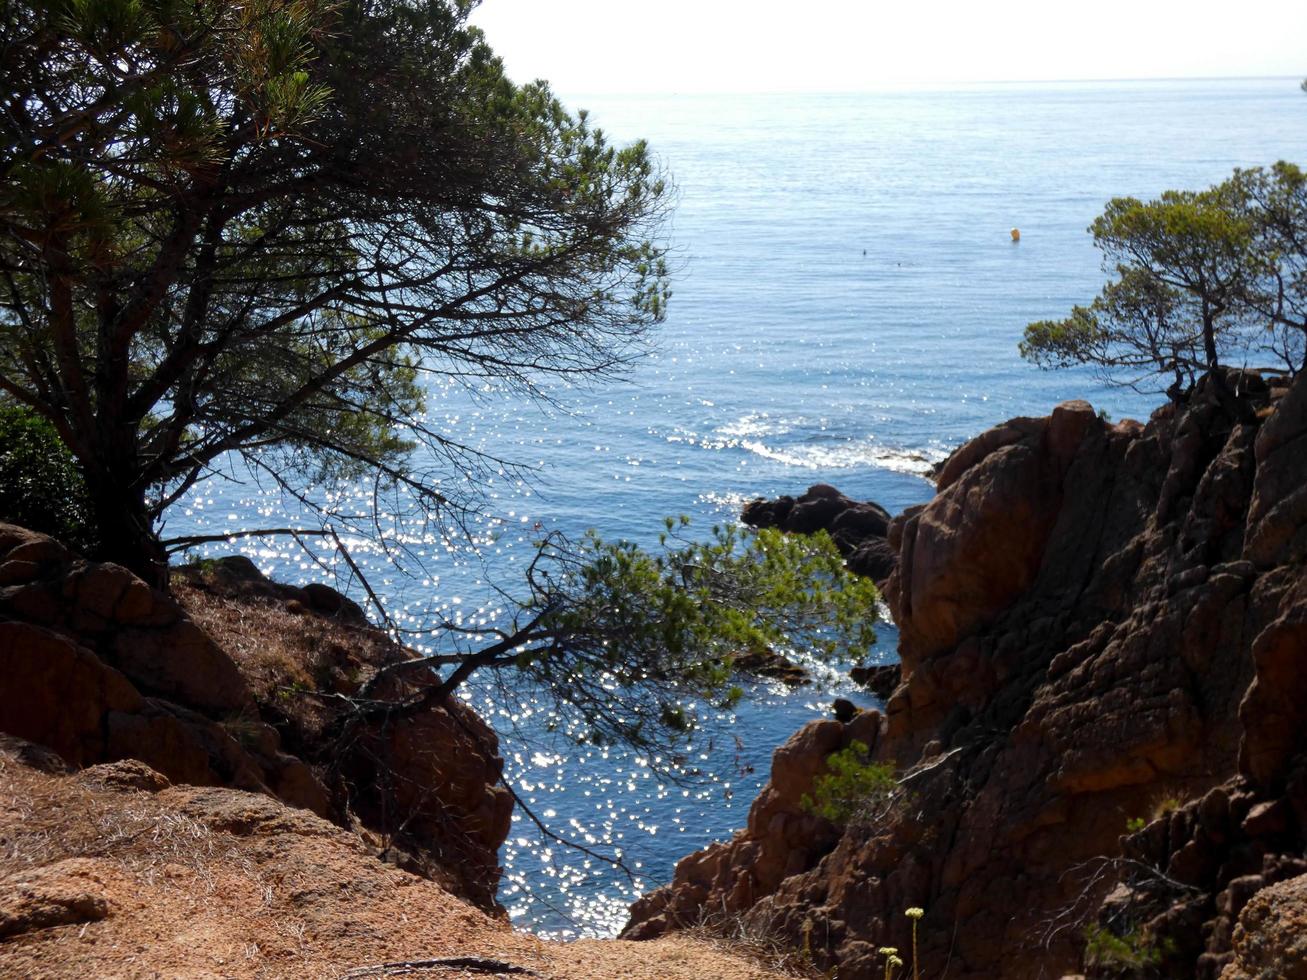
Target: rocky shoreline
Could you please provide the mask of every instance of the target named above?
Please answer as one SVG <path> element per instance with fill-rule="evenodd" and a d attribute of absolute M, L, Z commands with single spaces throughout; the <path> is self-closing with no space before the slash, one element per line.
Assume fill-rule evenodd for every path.
<path fill-rule="evenodd" d="M 368 625 L 359 608 L 331 589 L 273 584 L 240 558 L 203 563 L 179 572 L 174 597 L 155 592 L 118 566 L 86 562 L 48 537 L 0 524 L 0 776 L 11 804 L 0 816 L 6 858 L 0 870 L 0 967 L 21 974 L 338 976 L 361 960 L 447 959 L 460 951 L 559 977 L 772 975 L 689 939 L 727 921 L 801 955 L 806 968 L 852 980 L 884 975 L 879 947 L 911 944 L 907 907 L 919 907 L 922 975 L 958 977 L 1307 977 L 1307 529 L 1307 386 L 1231 375 L 1223 387 L 1205 380 L 1184 405 L 1165 405 L 1147 422 L 1105 423 L 1085 402 L 1064 403 L 1045 418 L 1017 418 L 966 443 L 940 467 L 935 498 L 896 517 L 824 485 L 744 509 L 750 525 L 830 534 L 851 567 L 880 583 L 900 632 L 900 665 L 864 668 L 858 679 L 880 693 L 886 707 L 808 724 L 775 752 L 770 779 L 734 839 L 682 859 L 671 883 L 637 902 L 625 935 L 654 945 L 588 944 L 576 957 L 509 931 L 494 897 L 511 808 L 494 732 L 461 704 L 360 720 L 350 708 L 361 698 L 407 699 L 432 681 L 402 666 L 414 656 Z M 831 755 L 858 743 L 897 771 L 902 790 L 875 816 L 836 826 L 803 804 Z M 183 895 L 209 938 L 151 947 L 152 917 L 182 928 L 167 889 Z M 141 835 L 191 824 L 205 851 L 152 849 Z M 301 922 L 300 939 L 247 943 L 256 928 Z M 269 888 L 263 913 L 245 892 L 254 880 Z"/>
<path fill-rule="evenodd" d="M 736 838 L 681 860 L 672 883 L 637 902 L 624 936 L 663 935 L 707 914 L 738 919 L 812 949 L 815 962 L 848 980 L 882 976 L 881 946 L 907 947 L 912 938 L 905 908 L 923 907 L 920 935 L 923 975 L 959 977 L 1302 977 L 1307 971 L 1307 626 L 1307 455 L 1307 381 L 1272 387 L 1257 376 L 1231 374 L 1223 387 L 1206 378 L 1184 405 L 1165 405 L 1146 422 L 1107 424 L 1083 401 L 1061 405 L 1047 418 L 1016 418 L 961 447 L 940 469 L 935 499 L 892 520 L 883 539 L 898 560 L 883 587 L 900 631 L 901 678 L 882 712 L 809 724 L 776 753 L 771 778 Z M 801 803 L 828 755 L 859 740 L 876 760 L 895 763 L 903 789 L 897 803 L 872 821 L 844 827 L 817 824 Z M 851 510 L 834 488 L 818 487 L 792 503 L 751 505 L 748 520 L 807 531 L 805 513 Z"/>
<path fill-rule="evenodd" d="M 897 555 L 887 540 L 891 517 L 878 503 L 853 501 L 833 487 L 825 484 L 816 484 L 799 497 L 784 496 L 771 500 L 757 498 L 742 508 L 741 521 L 754 528 L 777 528 L 788 533 L 809 534 L 824 531 L 829 534 L 850 570 L 881 583 L 887 580 L 897 565 Z"/>

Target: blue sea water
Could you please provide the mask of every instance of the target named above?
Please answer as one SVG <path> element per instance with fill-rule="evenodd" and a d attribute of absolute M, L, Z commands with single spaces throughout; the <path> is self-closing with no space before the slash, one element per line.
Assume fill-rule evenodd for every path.
<path fill-rule="evenodd" d="M 1146 417 L 1157 398 L 1100 386 L 1088 373 L 1043 373 L 1019 360 L 1015 346 L 1027 321 L 1060 315 L 1095 294 L 1105 275 L 1085 229 L 1110 197 L 1207 186 L 1237 167 L 1307 160 L 1307 100 L 1293 79 L 1122 83 L 1013 84 L 849 95 L 592 97 L 572 99 L 618 142 L 647 137 L 680 190 L 673 228 L 675 294 L 655 351 L 621 383 L 594 390 L 557 389 L 553 410 L 523 399 L 436 384 L 431 415 L 460 438 L 534 468 L 527 482 L 507 476 L 491 486 L 479 557 L 433 540 L 412 542 L 428 555 L 424 573 L 404 576 L 374 552 L 359 551 L 370 578 L 408 627 L 419 630 L 450 614 L 472 623 L 495 617 L 489 581 L 510 589 L 538 527 L 650 541 L 666 515 L 689 513 L 698 527 L 733 519 L 743 501 L 827 482 L 896 511 L 931 495 L 922 473 L 959 443 L 1009 416 L 1044 413 L 1060 400 L 1082 396 L 1114 417 Z M 501 732 L 510 779 L 540 817 L 561 834 L 639 867 L 638 879 L 546 838 L 520 813 L 504 851 L 502 899 L 521 927 L 560 936 L 612 935 L 636 894 L 669 879 L 676 859 L 741 827 L 775 746 L 849 687 L 833 670 L 817 686 L 794 693 L 760 684 L 733 718 L 722 718 L 681 766 L 700 774 L 686 786 L 658 783 L 645 760 L 618 749 L 574 748 L 548 731 L 548 712 L 531 691 L 471 690 L 468 695 Z M 209 481 L 172 512 L 168 533 L 265 524 L 284 507 L 274 490 Z M 275 543 L 242 541 L 208 551 L 243 550 L 284 581 L 333 578 L 302 553 Z M 875 656 L 893 660 L 895 631 L 884 626 Z"/>

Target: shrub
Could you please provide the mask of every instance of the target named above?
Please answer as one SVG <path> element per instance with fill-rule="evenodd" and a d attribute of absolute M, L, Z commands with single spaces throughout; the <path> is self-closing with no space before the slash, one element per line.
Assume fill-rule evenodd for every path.
<path fill-rule="evenodd" d="M 1144 830 L 1150 823 L 1169 816 L 1184 805 L 1177 796 L 1167 796 L 1155 800 L 1151 807 L 1149 817 L 1139 816 L 1128 819 L 1126 824 L 1127 832 L 1133 834 Z"/>
<path fill-rule="evenodd" d="M 1099 925 L 1090 925 L 1086 930 L 1085 965 L 1099 975 L 1139 978 L 1156 976 L 1166 957 L 1174 952 L 1174 945 L 1167 939 L 1159 944 L 1152 942 L 1136 928 L 1120 936 Z"/>
<path fill-rule="evenodd" d="M 899 785 L 895 775 L 894 763 L 877 763 L 868 760 L 869 750 L 865 743 L 854 741 L 846 748 L 831 754 L 826 761 L 828 772 L 815 778 L 812 795 L 805 794 L 800 802 L 803 808 L 834 823 L 844 825 L 869 817 L 877 805 L 888 802 Z"/>
<path fill-rule="evenodd" d="M 1169 796 L 1162 799 L 1156 803 L 1153 809 L 1152 818 L 1154 820 L 1169 816 L 1177 810 L 1183 805 L 1180 799 L 1174 796 Z"/>
<path fill-rule="evenodd" d="M 50 423 L 25 408 L 12 405 L 0 405 L 0 519 L 52 536 L 81 551 L 93 549 L 95 542 L 88 495 L 77 465 Z"/>

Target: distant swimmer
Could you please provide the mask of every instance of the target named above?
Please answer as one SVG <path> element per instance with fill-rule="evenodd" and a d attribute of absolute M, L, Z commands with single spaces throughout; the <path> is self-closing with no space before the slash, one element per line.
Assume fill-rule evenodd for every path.
<path fill-rule="evenodd" d="M 1013 243 L 1018 243 L 1021 238 L 1021 233 L 1019 229 L 1014 227 L 1010 231 L 1011 239 Z"/>

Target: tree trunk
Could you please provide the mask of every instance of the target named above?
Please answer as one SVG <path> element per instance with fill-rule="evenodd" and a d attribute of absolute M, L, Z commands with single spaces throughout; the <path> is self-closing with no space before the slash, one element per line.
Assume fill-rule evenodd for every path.
<path fill-rule="evenodd" d="M 97 559 L 122 565 L 153 587 L 167 591 L 169 583 L 169 571 L 167 554 L 155 532 L 145 504 L 144 491 L 134 489 L 129 481 L 106 474 L 103 478 L 88 480 L 99 543 L 95 555 Z"/>
<path fill-rule="evenodd" d="M 1203 319 L 1203 339 L 1208 371 L 1214 373 L 1218 365 L 1218 353 L 1215 338 L 1215 315 L 1204 308 Z"/>

